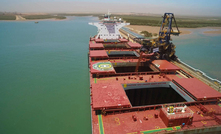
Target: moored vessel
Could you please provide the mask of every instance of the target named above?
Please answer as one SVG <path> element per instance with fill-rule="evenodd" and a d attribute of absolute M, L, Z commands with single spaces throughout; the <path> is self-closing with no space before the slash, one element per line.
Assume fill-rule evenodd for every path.
<path fill-rule="evenodd" d="M 179 35 L 180 31 L 176 25 L 174 14 L 165 12 L 159 33 L 159 37 L 141 45 L 139 43 L 130 41 L 129 38 L 123 38 L 119 32 L 120 28 L 129 24 L 124 22 L 120 19 L 111 19 L 109 12 L 100 23 L 88 23 L 98 27 L 98 34 L 90 38 L 89 45 L 89 58 L 90 81 L 92 132 L 95 134 L 103 133 L 110 134 L 123 133 L 127 134 L 144 133 L 182 133 L 186 131 L 194 133 L 207 132 L 211 133 L 221 131 L 221 106 L 220 102 L 221 94 L 209 85 L 190 74 L 183 68 L 175 64 L 178 60 L 175 54 L 175 46 L 171 41 L 171 35 Z M 172 23 L 176 26 L 174 30 L 172 27 Z"/>

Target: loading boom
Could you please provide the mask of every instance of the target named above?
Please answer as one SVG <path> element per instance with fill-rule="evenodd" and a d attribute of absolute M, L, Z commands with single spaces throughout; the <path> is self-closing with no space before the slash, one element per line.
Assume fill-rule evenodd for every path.
<path fill-rule="evenodd" d="M 165 13 L 163 17 L 163 19 L 159 32 L 159 37 L 151 40 L 151 41 L 145 44 L 143 44 L 143 49 L 144 47 L 147 51 L 148 49 L 148 53 L 158 53 L 159 57 L 159 59 L 174 60 L 176 59 L 175 52 L 175 46 L 171 41 L 171 34 L 177 36 L 181 33 L 180 32 L 176 23 L 176 21 L 173 13 Z M 173 27 L 174 25 L 174 29 Z"/>

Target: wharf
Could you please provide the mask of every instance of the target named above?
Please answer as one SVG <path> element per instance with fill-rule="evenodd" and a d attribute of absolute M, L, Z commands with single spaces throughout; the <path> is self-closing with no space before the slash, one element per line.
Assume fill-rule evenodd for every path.
<path fill-rule="evenodd" d="M 220 92 L 221 92 L 221 82 L 219 80 L 215 79 L 213 79 L 207 76 L 206 74 L 199 70 L 195 69 L 192 67 L 183 62 L 179 59 L 177 60 L 179 61 L 170 61 L 174 64 L 179 67 L 186 72 L 187 72 L 191 75 L 198 79 L 204 83 L 208 85 L 214 89 Z M 135 42 L 137 41 L 135 36 L 132 35 L 135 35 L 130 33 L 134 33 L 132 31 L 128 32 L 129 31 L 123 30 L 121 28 L 120 32 L 123 37 L 127 37 L 129 33 L 129 37 L 130 41 Z"/>
<path fill-rule="evenodd" d="M 191 68 L 187 66 L 182 62 L 177 61 L 173 61 L 172 63 L 181 68 L 185 71 L 187 72 L 196 78 L 208 85 L 218 91 L 221 92 L 221 82 L 215 79 L 214 80 L 210 78 L 209 77 L 204 75 L 204 74 L 200 72 L 195 69 Z"/>

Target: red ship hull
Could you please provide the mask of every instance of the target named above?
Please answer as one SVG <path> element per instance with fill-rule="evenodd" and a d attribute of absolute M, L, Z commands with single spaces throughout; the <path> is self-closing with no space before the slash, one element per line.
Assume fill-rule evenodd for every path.
<path fill-rule="evenodd" d="M 179 133 L 184 131 L 197 132 L 213 132 L 220 131 L 221 117 L 221 107 L 220 102 L 221 94 L 217 91 L 191 75 L 181 68 L 166 60 L 151 60 L 151 54 L 147 54 L 141 59 L 138 72 L 134 72 L 139 58 L 139 49 L 141 45 L 137 43 L 132 43 L 125 39 L 121 39 L 116 42 L 104 42 L 104 40 L 96 40 L 95 38 L 91 38 L 89 44 L 89 58 L 90 80 L 92 128 L 93 134 L 114 134 L 118 133 L 123 134 L 147 133 L 160 132 L 165 133 L 174 132 Z M 172 114 L 168 113 L 166 109 L 172 106 L 174 111 Z M 185 107 L 180 106 L 187 106 L 183 113 L 179 110 Z"/>

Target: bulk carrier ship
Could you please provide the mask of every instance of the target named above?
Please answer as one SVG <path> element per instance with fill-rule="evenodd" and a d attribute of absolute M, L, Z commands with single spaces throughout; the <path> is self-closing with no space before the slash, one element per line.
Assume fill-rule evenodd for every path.
<path fill-rule="evenodd" d="M 218 80 L 215 85 L 206 83 L 204 79 L 195 76 L 198 74 L 191 73 L 185 68 L 190 68 L 179 61 L 175 54 L 175 46 L 170 40 L 171 35 L 179 35 L 180 31 L 176 25 L 175 16 L 171 13 L 165 13 L 159 33 L 159 37 L 141 44 L 133 41 L 128 38 L 123 37 L 119 31 L 124 26 L 129 25 L 129 23 L 125 23 L 120 19 L 111 19 L 109 14 L 105 15 L 103 21 L 96 23 L 88 23 L 98 28 L 98 34 L 90 38 L 88 58 L 90 74 L 90 89 L 92 134 L 130 134 L 163 133 L 219 133 L 221 130 L 221 106 L 220 101 L 221 97 L 221 93 L 214 89 L 220 84 Z M 172 27 L 172 22 L 175 27 L 176 31 Z"/>

